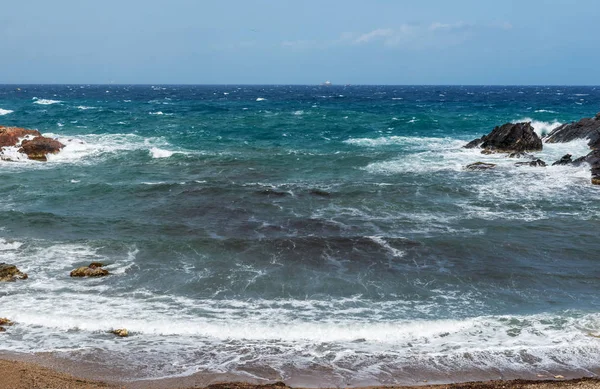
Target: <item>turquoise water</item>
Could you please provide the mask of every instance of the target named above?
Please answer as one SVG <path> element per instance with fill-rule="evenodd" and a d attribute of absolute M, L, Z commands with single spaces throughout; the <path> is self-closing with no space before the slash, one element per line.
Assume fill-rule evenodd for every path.
<path fill-rule="evenodd" d="M 20 323 L 2 335 L 0 349 L 31 352 L 55 351 L 64 359 L 94 358 L 99 364 L 119 361 L 131 368 L 130 377 L 160 377 L 205 372 L 228 372 L 255 377 L 295 380 L 316 369 L 333 384 L 406 383 L 418 376 L 449 380 L 466 373 L 495 378 L 500 371 L 522 374 L 561 371 L 587 376 L 598 368 L 599 340 L 588 335 L 600 332 L 599 188 L 591 186 L 588 167 L 550 166 L 546 168 L 514 167 L 514 160 L 461 148 L 465 143 L 508 121 L 530 121 L 541 135 L 563 123 L 594 115 L 600 108 L 600 87 L 345 86 L 11 86 L 0 86 L 0 124 L 33 128 L 62 141 L 67 147 L 45 163 L 23 160 L 0 163 L 0 262 L 14 263 L 31 276 L 26 282 L 0 285 L 0 314 Z M 585 141 L 547 145 L 537 156 L 550 163 L 568 152 L 577 157 L 588 153 Z M 112 277 L 86 280 L 70 279 L 69 270 L 98 260 L 106 263 Z M 468 172 L 462 167 L 477 160 L 499 164 L 493 172 Z M 106 330 L 126 327 L 135 335 L 116 341 Z"/>

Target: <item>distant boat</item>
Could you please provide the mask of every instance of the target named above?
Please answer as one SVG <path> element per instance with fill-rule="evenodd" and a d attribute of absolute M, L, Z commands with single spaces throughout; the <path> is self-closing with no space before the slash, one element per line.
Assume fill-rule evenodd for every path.
<path fill-rule="evenodd" d="M 326 81 L 320 85 L 324 86 L 330 86 L 333 84 L 328 80 Z"/>

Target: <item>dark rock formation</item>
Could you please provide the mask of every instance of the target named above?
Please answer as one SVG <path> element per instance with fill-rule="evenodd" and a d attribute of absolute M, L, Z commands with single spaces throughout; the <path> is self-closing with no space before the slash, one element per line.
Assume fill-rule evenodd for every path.
<path fill-rule="evenodd" d="M 519 162 L 515 163 L 515 166 L 523 166 L 542 167 L 546 167 L 547 165 L 543 160 L 539 159 L 535 159 L 535 160 L 527 162 Z"/>
<path fill-rule="evenodd" d="M 19 152 L 23 153 L 27 155 L 29 159 L 43 161 L 47 160 L 46 154 L 55 154 L 59 152 L 65 145 L 54 139 L 39 136 L 29 140 L 23 140 Z"/>
<path fill-rule="evenodd" d="M 476 171 L 479 170 L 486 170 L 491 169 L 496 167 L 496 164 L 480 162 L 476 162 L 466 166 L 465 169 L 470 170 Z"/>
<path fill-rule="evenodd" d="M 19 280 L 24 280 L 28 278 L 27 274 L 20 271 L 16 266 L 4 263 L 0 263 L 0 282 L 9 282 Z"/>
<path fill-rule="evenodd" d="M 509 158 L 524 158 L 533 159 L 535 158 L 534 155 L 528 153 L 522 152 L 513 152 L 508 155 Z"/>
<path fill-rule="evenodd" d="M 588 155 L 579 158 L 572 162 L 576 165 L 584 163 L 588 163 L 591 168 L 591 176 L 592 174 L 591 180 L 592 184 L 600 185 L 600 149 L 596 149 L 591 151 Z"/>
<path fill-rule="evenodd" d="M 308 192 L 312 195 L 322 197 L 329 197 L 331 196 L 330 192 L 324 191 L 326 190 L 317 189 L 313 189 Z"/>
<path fill-rule="evenodd" d="M 32 136 L 41 136 L 38 130 L 31 130 L 22 128 L 14 127 L 10 127 L 0 126 L 0 147 L 14 146 L 18 144 L 19 140 L 29 135 Z"/>
<path fill-rule="evenodd" d="M 552 166 L 559 165 L 568 165 L 573 164 L 572 155 L 570 154 L 566 154 L 559 160 L 553 163 Z"/>
<path fill-rule="evenodd" d="M 480 147 L 486 150 L 494 152 L 503 152 L 512 153 L 516 152 L 537 151 L 542 150 L 543 146 L 541 140 L 532 127 L 530 122 L 524 122 L 522 123 L 507 123 L 501 126 L 494 128 L 490 134 L 486 135 L 479 139 L 475 139 L 463 147 L 468 148 L 473 148 Z"/>
<path fill-rule="evenodd" d="M 85 267 L 81 267 L 73 270 L 69 273 L 71 277 L 100 277 L 104 276 L 109 275 L 108 271 L 102 268 L 104 265 L 98 262 L 92 262 L 89 266 Z"/>
<path fill-rule="evenodd" d="M 271 197 L 271 196 L 278 197 L 284 197 L 292 194 L 288 193 L 290 192 L 279 191 L 272 189 L 267 189 L 256 192 L 259 194 L 264 195 Z"/>
<path fill-rule="evenodd" d="M 593 118 L 584 118 L 577 122 L 574 122 L 562 125 L 553 130 L 544 138 L 544 142 L 551 143 L 560 143 L 567 142 L 578 139 L 589 139 L 588 145 L 593 149 L 597 149 L 600 148 L 600 112 Z"/>

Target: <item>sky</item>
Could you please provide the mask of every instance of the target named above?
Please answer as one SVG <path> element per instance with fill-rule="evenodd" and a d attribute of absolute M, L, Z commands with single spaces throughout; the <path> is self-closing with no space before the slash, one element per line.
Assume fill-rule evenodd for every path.
<path fill-rule="evenodd" d="M 545 85 L 600 85 L 600 0 L 216 0 L 52 0 L 0 0 L 0 83 L 101 84 L 316 84 L 329 80 L 334 84 Z"/>

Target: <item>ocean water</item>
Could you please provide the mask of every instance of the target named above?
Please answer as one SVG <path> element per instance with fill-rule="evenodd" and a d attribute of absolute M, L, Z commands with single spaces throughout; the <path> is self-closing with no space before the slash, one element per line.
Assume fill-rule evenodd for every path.
<path fill-rule="evenodd" d="M 49 352 L 60 358 L 126 366 L 130 378 L 155 378 L 201 373 L 232 373 L 251 378 L 283 379 L 293 383 L 314 375 L 331 385 L 410 383 L 423 377 L 447 382 L 471 375 L 496 378 L 508 372 L 517 376 L 560 371 L 580 376 L 594 374 L 600 366 L 600 330 L 600 188 L 591 185 L 587 167 L 515 167 L 513 159 L 461 148 L 467 142 L 506 122 L 528 120 L 541 135 L 561 124 L 600 112 L 600 87 L 345 86 L 66 86 L 0 85 L 0 124 L 36 129 L 65 143 L 65 149 L 44 163 L 20 159 L 16 162 L 0 161 L 0 261 L 15 264 L 31 276 L 27 281 L 0 284 L 0 314 L 19 323 L 0 336 L 0 351 Z M 546 145 L 537 156 L 550 163 L 568 152 L 577 157 L 589 152 L 584 141 Z M 69 271 L 94 261 L 102 261 L 113 275 L 99 279 L 70 279 Z M 494 171 L 469 172 L 462 167 L 477 160 L 499 164 Z M 106 331 L 125 326 L 133 335 L 119 340 Z"/>

